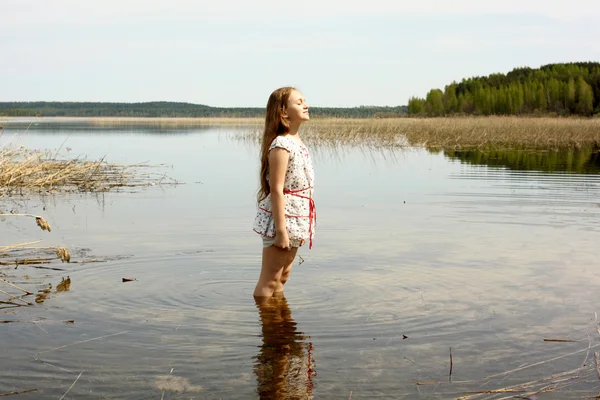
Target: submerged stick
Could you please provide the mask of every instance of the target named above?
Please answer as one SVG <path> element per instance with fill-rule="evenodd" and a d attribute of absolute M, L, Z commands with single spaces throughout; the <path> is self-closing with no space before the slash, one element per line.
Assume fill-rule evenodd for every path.
<path fill-rule="evenodd" d="M 164 400 L 165 392 L 167 390 L 163 389 L 161 397 L 161 400 Z M 171 368 L 170 373 L 169 371 L 169 375 L 172 375 L 172 373 L 174 369 L 175 368 Z"/>
<path fill-rule="evenodd" d="M 40 269 L 45 269 L 57 271 L 66 271 L 66 269 L 50 267 L 47 267 L 38 265 L 28 264 L 24 264 L 27 265 L 30 267 Z M 46 264 L 50 262 L 39 262 L 41 263 L 39 264 L 44 263 Z M 1 262 L 0 264 L 1 266 Z"/>
<path fill-rule="evenodd" d="M 83 374 L 84 370 L 81 371 L 81 372 L 69 388 L 65 393 L 60 399 L 61 400 L 65 399 L 64 398 L 74 386 L 81 376 Z"/>
<path fill-rule="evenodd" d="M 0 262 L 0 265 L 22 265 L 37 264 L 41 264 L 48 263 L 53 260 L 54 260 L 54 258 L 50 258 L 38 257 L 39 258 L 18 259 L 11 261 L 4 262 Z"/>
<path fill-rule="evenodd" d="M 538 385 L 550 380 L 556 383 L 561 381 L 568 380 L 574 378 L 570 375 L 579 376 L 577 375 L 581 368 L 577 368 L 572 370 L 548 376 L 543 378 L 506 387 L 484 391 L 467 396 L 458 398 L 461 400 L 468 400 L 482 395 L 483 394 L 489 394 L 486 392 L 505 393 L 509 393 L 515 391 L 525 391 L 525 389 Z M 559 380 L 558 378 L 564 378 Z M 567 378 L 563 377 L 567 376 Z"/>
<path fill-rule="evenodd" d="M 61 349 L 75 345 L 85 343 L 92 341 L 110 337 L 127 333 L 130 331 L 125 331 L 117 333 L 116 333 L 103 336 L 89 339 L 61 346 L 48 350 L 36 353 L 36 357 L 42 354 L 48 353 L 57 350 Z"/>
<path fill-rule="evenodd" d="M 599 380 L 600 378 L 600 368 L 599 353 L 597 352 L 595 352 L 594 355 L 596 365 L 596 369 Z"/>
<path fill-rule="evenodd" d="M 588 341 L 589 341 L 588 345 L 588 349 L 585 357 L 579 369 L 578 376 L 583 369 L 589 357 L 591 349 L 591 338 L 588 333 Z"/>
<path fill-rule="evenodd" d="M 594 346 L 583 349 L 570 353 L 559 356 L 532 364 L 530 364 L 511 370 L 487 376 L 485 379 L 487 379 L 508 374 L 510 373 L 519 371 L 525 369 L 543 364 L 552 361 L 573 355 L 581 353 L 585 351 L 589 351 L 590 348 L 595 348 L 600 347 L 600 344 Z"/>
<path fill-rule="evenodd" d="M 37 388 L 35 389 L 28 389 L 26 390 L 9 392 L 0 394 L 0 397 L 10 396 L 13 395 L 17 395 L 32 392 L 39 390 Z"/>
<path fill-rule="evenodd" d="M 453 381 L 452 380 L 452 377 L 453 361 L 451 349 L 451 346 L 450 348 L 450 363 L 449 378 L 449 382 Z"/>

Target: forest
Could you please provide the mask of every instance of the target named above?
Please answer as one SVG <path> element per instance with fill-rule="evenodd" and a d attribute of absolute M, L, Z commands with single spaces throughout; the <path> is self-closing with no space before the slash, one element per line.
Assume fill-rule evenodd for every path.
<path fill-rule="evenodd" d="M 182 117 L 205 118 L 250 118 L 254 117 L 263 118 L 265 113 L 265 108 L 240 107 L 236 108 L 221 108 L 198 104 L 175 102 L 114 103 L 102 102 L 43 102 L 0 102 L 0 116 L 15 117 L 31 116 L 64 117 L 144 117 L 167 118 Z M 388 107 L 368 106 L 362 106 L 351 108 L 336 108 L 310 107 L 311 117 L 346 118 L 387 118 L 405 116 L 407 112 L 407 106 Z"/>
<path fill-rule="evenodd" d="M 408 103 L 408 114 L 412 116 L 424 116 L 433 117 L 455 115 L 541 115 L 564 116 L 570 115 L 591 116 L 600 112 L 600 62 L 579 62 L 574 63 L 548 64 L 536 69 L 526 67 L 516 68 L 506 74 L 497 73 L 486 76 L 464 79 L 459 83 L 453 82 L 441 89 L 432 89 L 427 93 L 425 98 L 411 97 Z"/>

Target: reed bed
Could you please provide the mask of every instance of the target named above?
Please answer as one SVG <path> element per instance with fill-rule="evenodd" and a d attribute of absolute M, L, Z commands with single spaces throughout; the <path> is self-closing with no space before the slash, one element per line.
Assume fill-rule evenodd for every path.
<path fill-rule="evenodd" d="M 36 193 L 87 192 L 105 192 L 114 188 L 131 187 L 167 184 L 179 183 L 165 175 L 144 173 L 140 169 L 151 166 L 145 164 L 129 165 L 110 164 L 103 158 L 97 161 L 88 161 L 84 159 L 63 159 L 58 157 L 58 151 L 46 151 L 32 150 L 19 146 L 10 145 L 8 141 L 0 145 L 0 206 L 4 199 L 9 200 L 12 196 Z M 0 285 L 0 308 L 25 306 L 34 304 L 25 298 L 33 293 L 16 285 L 14 279 L 19 279 L 14 270 L 23 266 L 30 268 L 61 271 L 67 271 L 63 268 L 48 265 L 59 261 L 63 263 L 76 263 L 99 262 L 103 260 L 72 260 L 71 252 L 67 248 L 55 246 L 46 247 L 32 246 L 40 242 L 33 242 L 13 244 L 0 243 Z M 0 221 L 21 217 L 32 218 L 42 231 L 52 232 L 52 227 L 43 216 L 13 212 L 0 214 Z M 42 302 L 48 294 L 44 291 L 36 299 L 37 303 Z M 0 139 L 5 131 L 0 125 Z"/>
<path fill-rule="evenodd" d="M 414 146 L 432 149 L 474 149 L 478 148 L 550 150 L 591 147 L 600 147 L 600 118 L 491 116 L 481 117 L 418 118 L 351 119 L 345 118 L 314 118 L 302 128 L 303 140 L 312 145 L 343 146 L 364 146 L 377 148 Z M 83 123 L 98 127 L 151 126 L 170 128 L 188 128 L 208 126 L 233 126 L 246 128 L 241 137 L 245 139 L 260 140 L 264 123 L 264 118 L 152 118 L 130 117 L 43 117 L 34 119 L 38 122 Z M 6 120 L 14 122 L 14 117 Z"/>
<path fill-rule="evenodd" d="M 143 174 L 140 169 L 149 166 L 143 164 L 127 166 L 107 163 L 104 158 L 97 161 L 90 161 L 79 159 L 64 160 L 56 158 L 56 152 L 31 150 L 21 147 L 0 148 L 0 197 L 27 192 L 103 192 L 116 188 L 144 186 L 158 184 L 171 184 L 176 182 L 166 176 Z"/>
<path fill-rule="evenodd" d="M 510 150 L 508 149 L 554 150 L 593 147 L 600 148 L 600 119 L 562 118 L 486 117 L 457 117 L 455 118 L 406 118 L 384 119 L 314 119 L 303 126 L 302 135 L 304 141 L 310 145 L 325 146 L 407 147 L 409 146 L 448 150 L 492 148 Z M 248 130 L 242 137 L 251 140 L 260 140 L 262 133 L 260 128 Z"/>

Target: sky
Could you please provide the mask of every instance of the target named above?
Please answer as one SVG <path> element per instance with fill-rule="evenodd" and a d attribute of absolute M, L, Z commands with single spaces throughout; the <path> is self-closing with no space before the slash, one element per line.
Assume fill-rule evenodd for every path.
<path fill-rule="evenodd" d="M 320 107 L 391 106 L 406 105 L 411 96 L 424 97 L 428 91 L 469 77 L 509 71 L 516 67 L 538 67 L 550 63 L 600 60 L 600 0 L 412 0 L 209 0 L 101 0 L 0 0 L 0 101 L 90 101 L 113 102 L 175 101 L 222 107 L 264 107 L 271 92 L 280 86 L 295 86 L 304 94 L 309 105 Z"/>

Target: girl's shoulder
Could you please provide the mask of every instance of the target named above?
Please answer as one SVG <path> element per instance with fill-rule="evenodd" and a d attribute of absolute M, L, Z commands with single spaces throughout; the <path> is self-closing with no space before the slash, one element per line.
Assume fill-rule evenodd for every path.
<path fill-rule="evenodd" d="M 294 151 L 296 148 L 296 142 L 292 139 L 286 136 L 280 135 L 278 135 L 271 143 L 269 150 L 274 149 L 272 148 L 278 147 L 283 148 L 290 152 Z"/>

